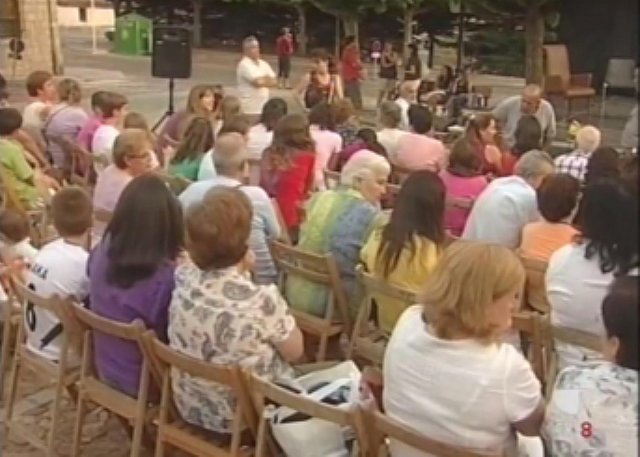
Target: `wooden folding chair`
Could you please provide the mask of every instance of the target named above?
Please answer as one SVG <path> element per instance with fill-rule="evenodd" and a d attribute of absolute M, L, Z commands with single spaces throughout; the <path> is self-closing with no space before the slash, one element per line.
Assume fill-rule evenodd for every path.
<path fill-rule="evenodd" d="M 71 342 L 75 340 L 71 334 L 77 330 L 70 314 L 70 308 L 75 306 L 67 300 L 63 300 L 55 296 L 47 299 L 40 296 L 17 281 L 15 287 L 18 298 L 25 314 L 18 328 L 16 339 L 16 348 L 12 365 L 7 394 L 5 425 L 5 440 L 12 431 L 36 448 L 44 451 L 46 456 L 50 457 L 56 455 L 54 447 L 60 414 L 63 390 L 67 389 L 71 397 L 75 400 L 75 383 L 79 377 L 79 370 L 75 367 L 69 367 L 70 352 L 77 347 Z M 50 385 L 53 378 L 54 390 L 54 398 L 49 409 L 51 424 L 45 443 L 34 437 L 33 431 L 13 421 L 13 417 L 17 394 L 18 380 L 23 369 L 28 369 L 34 372 L 37 376 L 47 380 Z M 33 308 L 38 308 L 51 313 L 62 323 L 60 360 L 53 361 L 36 354 L 27 347 L 26 338 L 27 326 L 34 315 Z"/>
<path fill-rule="evenodd" d="M 334 189 L 338 187 L 340 182 L 340 176 L 341 176 L 340 172 L 324 169 L 323 172 L 325 187 L 328 189 Z"/>
<path fill-rule="evenodd" d="M 147 341 L 145 343 L 158 369 L 162 380 L 160 409 L 157 424 L 157 436 L 155 457 L 164 457 L 167 444 L 197 457 L 236 457 L 248 455 L 242 447 L 243 430 L 247 427 L 255 439 L 257 432 L 257 419 L 250 395 L 239 366 L 221 366 L 193 358 L 179 353 L 155 338 L 152 333 L 147 332 L 144 337 Z M 171 387 L 171 369 L 182 371 L 192 377 L 199 378 L 228 387 L 234 394 L 236 401 L 230 443 L 213 443 L 210 435 L 204 430 L 189 424 L 177 415 L 173 405 L 173 395 Z"/>
<path fill-rule="evenodd" d="M 255 375 L 251 373 L 249 381 L 250 390 L 253 394 L 252 399 L 259 416 L 259 423 L 254 457 L 275 457 L 273 448 L 275 440 L 272 435 L 270 415 L 273 405 L 284 406 L 311 417 L 324 420 L 345 427 L 351 427 L 356 433 L 359 453 L 356 455 L 364 457 L 369 455 L 367 450 L 368 442 L 362 427 L 356 427 L 356 416 L 354 412 L 335 406 L 318 402 L 285 389 Z"/>
<path fill-rule="evenodd" d="M 271 202 L 274 209 L 275 214 L 281 229 L 281 235 L 280 240 L 288 245 L 292 246 L 293 242 L 290 235 L 283 217 L 279 204 L 275 198 L 271 198 Z"/>
<path fill-rule="evenodd" d="M 520 336 L 522 345 L 525 350 L 525 354 L 531 365 L 536 376 L 544 386 L 546 379 L 546 363 L 545 359 L 546 351 L 545 333 L 542 316 L 535 312 L 529 311 L 520 311 L 512 314 L 512 328 L 518 332 Z"/>
<path fill-rule="evenodd" d="M 347 359 L 361 360 L 363 359 L 378 367 L 382 366 L 386 345 L 390 335 L 378 327 L 376 323 L 370 320 L 373 301 L 377 298 L 381 297 L 388 300 L 395 300 L 408 307 L 416 303 L 416 296 L 414 292 L 393 286 L 385 281 L 365 272 L 360 264 L 356 270 L 359 283 L 365 294 L 355 322 L 347 355 Z"/>
<path fill-rule="evenodd" d="M 11 354 L 15 350 L 16 342 L 17 332 L 23 318 L 21 312 L 21 308 L 17 300 L 15 300 L 15 287 L 7 266 L 2 265 L 0 274 L 4 277 L 4 283 L 8 286 L 7 301 L 2 304 L 3 308 L 2 312 L 3 316 L 2 337 L 2 346 L 0 354 L 0 400 L 4 400 L 4 385 Z"/>
<path fill-rule="evenodd" d="M 146 329 L 142 321 L 136 320 L 129 324 L 117 322 L 97 315 L 89 310 L 76 306 L 73 313 L 83 334 L 83 344 L 82 361 L 78 385 L 79 389 L 72 449 L 72 457 L 80 455 L 81 436 L 88 404 L 92 403 L 121 418 L 132 426 L 133 430 L 130 457 L 136 457 L 140 456 L 145 423 L 149 422 L 154 411 L 148 408 L 148 395 L 150 383 L 149 370 L 147 360 L 143 359 L 137 399 L 131 397 L 115 389 L 108 384 L 100 380 L 94 365 L 94 354 L 93 341 L 96 334 L 105 335 L 141 345 L 142 337 Z"/>
<path fill-rule="evenodd" d="M 523 296 L 523 303 L 529 308 L 544 314 L 550 313 L 550 305 L 547 298 L 545 278 L 548 262 L 518 254 L 526 272 L 526 283 Z"/>
<path fill-rule="evenodd" d="M 369 441 L 367 447 L 372 457 L 389 457 L 390 453 L 387 444 L 388 439 L 395 440 L 422 452 L 439 457 L 503 457 L 505 453 L 490 453 L 482 454 L 470 451 L 451 445 L 440 442 L 425 436 L 376 410 L 360 409 L 358 413 L 360 418 L 357 422 L 359 428 L 363 429 Z"/>
<path fill-rule="evenodd" d="M 272 257 L 280 273 L 279 283 L 280 289 L 286 298 L 286 278 L 291 277 L 297 277 L 326 287 L 329 291 L 325 314 L 322 318 L 292 308 L 291 312 L 300 328 L 304 333 L 320 338 L 320 345 L 315 361 L 321 361 L 325 360 L 329 338 L 344 333 L 348 335 L 351 330 L 351 326 L 346 296 L 336 261 L 331 254 L 321 255 L 311 253 L 283 243 L 271 240 L 269 244 Z"/>
<path fill-rule="evenodd" d="M 565 327 L 548 325 L 545 332 L 546 338 L 546 350 L 548 354 L 548 366 L 545 385 L 547 398 L 552 392 L 558 372 L 558 355 L 555 347 L 558 342 L 575 346 L 595 352 L 602 352 L 602 339 L 600 336 L 576 329 Z"/>

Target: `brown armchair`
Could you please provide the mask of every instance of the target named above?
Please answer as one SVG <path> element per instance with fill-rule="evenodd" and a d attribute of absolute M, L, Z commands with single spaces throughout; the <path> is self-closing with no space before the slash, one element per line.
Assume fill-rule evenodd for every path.
<path fill-rule="evenodd" d="M 560 99 L 564 101 L 567 118 L 571 115 L 574 100 L 579 99 L 586 100 L 587 108 L 587 114 L 590 115 L 590 104 L 595 95 L 595 90 L 592 86 L 592 76 L 590 73 L 586 74 L 571 74 L 569 58 L 566 46 L 562 44 L 544 45 L 545 68 L 544 85 L 544 90 L 547 97 Z"/>

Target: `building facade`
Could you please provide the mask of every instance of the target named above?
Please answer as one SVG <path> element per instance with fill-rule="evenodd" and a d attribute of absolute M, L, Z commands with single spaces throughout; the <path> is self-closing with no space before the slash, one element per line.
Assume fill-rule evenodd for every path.
<path fill-rule="evenodd" d="M 57 15 L 59 25 L 63 27 L 113 27 L 115 24 L 115 16 L 113 7 L 111 3 L 104 0 L 68 0 L 57 0 Z"/>
<path fill-rule="evenodd" d="M 31 72 L 35 70 L 45 70 L 57 74 L 61 74 L 63 70 L 63 62 L 58 28 L 56 0 L 0 0 L 0 72 L 8 79 L 23 79 Z M 18 57 L 10 51 L 10 42 L 19 40 L 25 45 L 23 50 Z"/>

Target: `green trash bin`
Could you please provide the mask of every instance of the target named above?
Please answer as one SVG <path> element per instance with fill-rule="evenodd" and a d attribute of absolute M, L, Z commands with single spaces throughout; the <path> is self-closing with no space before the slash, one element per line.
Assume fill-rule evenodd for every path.
<path fill-rule="evenodd" d="M 147 55 L 151 53 L 151 39 L 153 25 L 151 20 L 135 13 L 131 13 L 117 18 L 116 21 L 114 47 L 114 52 L 119 54 L 132 55 Z"/>

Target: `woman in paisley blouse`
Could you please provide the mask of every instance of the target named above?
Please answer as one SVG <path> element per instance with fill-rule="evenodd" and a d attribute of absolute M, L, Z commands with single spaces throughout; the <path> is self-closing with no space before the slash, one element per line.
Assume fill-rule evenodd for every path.
<path fill-rule="evenodd" d="M 596 362 L 579 366 L 568 367 L 559 374 L 548 409 L 543 430 L 552 457 L 593 456 L 620 457 L 638 457 L 638 376 L 639 364 L 638 339 L 639 277 L 635 276 L 619 276 L 611 285 L 609 293 L 604 299 L 602 305 L 602 316 L 606 332 L 603 349 L 606 362 Z"/>
<path fill-rule="evenodd" d="M 169 340 L 171 347 L 182 353 L 211 363 L 223 365 L 240 365 L 270 379 L 289 377 L 293 374 L 289 363 L 301 357 L 303 350 L 302 335 L 289 311 L 287 304 L 274 285 L 264 286 L 254 284 L 249 277 L 255 257 L 248 247 L 253 207 L 245 194 L 237 188 L 215 187 L 207 193 L 202 201 L 188 207 L 185 221 L 187 248 L 191 260 L 176 269 L 176 284 L 169 312 Z M 221 434 L 230 434 L 233 418 L 234 400 L 229 390 L 220 385 L 174 372 L 172 380 L 175 406 L 187 422 Z"/>
<path fill-rule="evenodd" d="M 359 254 L 361 249 L 375 225 L 376 219 L 381 213 L 380 200 L 386 191 L 386 186 L 391 167 L 387 159 L 369 150 L 363 150 L 354 154 L 342 169 L 339 188 L 316 193 L 306 206 L 306 219 L 301 228 L 298 248 L 318 254 L 332 253 L 337 262 L 350 304 L 350 313 L 355 317 L 359 300 L 355 297 L 356 287 L 355 268 L 359 260 Z M 328 295 L 328 290 L 322 286 L 297 277 L 289 277 L 286 286 L 287 301 L 294 308 L 322 318 L 325 314 Z"/>

